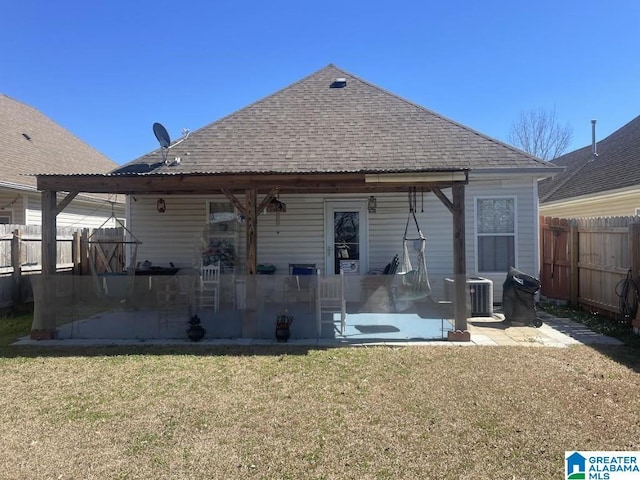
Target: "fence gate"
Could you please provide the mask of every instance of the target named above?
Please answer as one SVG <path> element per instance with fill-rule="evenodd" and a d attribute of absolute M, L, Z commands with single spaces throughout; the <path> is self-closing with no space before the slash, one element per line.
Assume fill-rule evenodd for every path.
<path fill-rule="evenodd" d="M 544 217 L 540 221 L 541 257 L 541 294 L 545 296 L 561 300 L 571 300 L 570 295 L 570 278 L 571 268 L 569 254 L 569 223 L 567 219 Z"/>
<path fill-rule="evenodd" d="M 122 272 L 126 270 L 125 259 L 124 228 L 107 228 L 97 230 L 89 237 L 87 243 L 89 260 L 93 265 L 97 274 L 105 273 Z"/>

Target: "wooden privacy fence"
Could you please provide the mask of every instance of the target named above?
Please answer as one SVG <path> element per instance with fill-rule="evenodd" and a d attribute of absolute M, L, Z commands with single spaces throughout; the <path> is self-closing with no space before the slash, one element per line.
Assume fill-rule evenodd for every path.
<path fill-rule="evenodd" d="M 550 217 L 540 217 L 541 269 L 540 278 L 542 285 L 541 294 L 548 298 L 568 301 L 574 305 L 596 310 L 616 316 L 620 314 L 621 296 L 621 289 L 628 277 L 640 286 L 640 216 L 612 217 L 573 219 L 565 219 Z M 631 301 L 636 302 L 635 296 Z"/>
<path fill-rule="evenodd" d="M 0 225 L 0 309 L 6 309 L 14 305 L 32 301 L 29 275 L 41 274 L 41 226 L 33 225 Z M 122 244 L 116 243 L 123 240 L 124 232 L 122 228 L 109 228 L 97 230 L 79 229 L 71 227 L 57 227 L 57 253 L 56 264 L 57 271 L 68 271 L 79 275 L 92 273 L 91 262 L 96 273 L 108 271 L 120 271 L 124 269 L 125 253 Z M 104 240 L 108 241 L 105 245 L 98 242 Z"/>

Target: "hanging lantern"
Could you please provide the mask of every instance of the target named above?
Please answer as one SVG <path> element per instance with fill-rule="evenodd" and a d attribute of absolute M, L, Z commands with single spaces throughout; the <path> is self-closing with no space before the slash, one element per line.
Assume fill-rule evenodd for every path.
<path fill-rule="evenodd" d="M 368 199 L 368 212 L 371 213 L 376 213 L 377 207 L 377 200 L 375 196 L 371 195 Z"/>
<path fill-rule="evenodd" d="M 275 197 L 271 199 L 271 200 L 266 206 L 266 211 L 269 212 L 286 212 L 286 204 L 280 201 L 276 198 Z"/>

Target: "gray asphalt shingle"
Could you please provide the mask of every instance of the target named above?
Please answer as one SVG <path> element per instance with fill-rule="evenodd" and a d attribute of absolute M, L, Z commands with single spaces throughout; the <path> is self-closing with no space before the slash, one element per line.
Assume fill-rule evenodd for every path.
<path fill-rule="evenodd" d="M 3 165 L 0 181 L 31 187 L 37 186 L 34 174 L 59 173 L 65 174 L 86 173 L 105 173 L 114 169 L 117 164 L 53 121 L 36 109 L 0 93 L 0 155 Z"/>
<path fill-rule="evenodd" d="M 332 65 L 328 66 L 271 95 L 191 133 L 188 138 L 168 151 L 168 162 L 180 156 L 180 165 L 164 166 L 159 149 L 129 163 L 116 172 L 193 174 L 238 173 L 259 173 L 394 172 L 455 170 L 475 168 L 544 168 L 547 163 L 388 92 Z M 344 88 L 330 87 L 337 77 L 347 79 Z"/>
<path fill-rule="evenodd" d="M 597 142 L 597 157 L 593 157 L 591 145 L 579 149 L 552 160 L 553 166 L 565 166 L 565 171 L 551 179 L 542 180 L 539 184 L 539 196 L 541 203 L 556 201 L 633 186 L 640 185 L 640 115 L 601 141 Z"/>

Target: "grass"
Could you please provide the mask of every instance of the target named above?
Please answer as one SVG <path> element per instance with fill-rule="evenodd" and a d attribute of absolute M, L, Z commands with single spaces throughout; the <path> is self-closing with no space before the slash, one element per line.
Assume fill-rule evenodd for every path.
<path fill-rule="evenodd" d="M 241 479 L 472 479 L 561 478 L 565 450 L 639 450 L 640 360 L 627 346 L 599 351 L 591 348 L 453 347 L 307 349 L 293 346 L 253 347 L 209 347 L 196 345 L 183 348 L 84 348 L 0 347 L 0 420 L 3 446 L 0 479 L 199 479 L 208 478 Z M 1 338 L 8 338 L 19 330 L 15 322 L 1 322 Z"/>
<path fill-rule="evenodd" d="M 16 316 L 12 316 L 0 318 L 0 345 L 7 345 L 17 340 L 18 338 L 29 334 L 31 327 L 33 318 L 32 314 L 23 314 Z"/>

